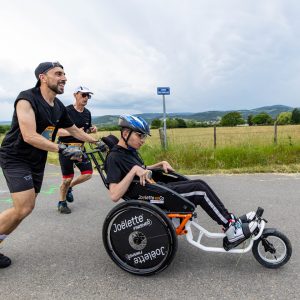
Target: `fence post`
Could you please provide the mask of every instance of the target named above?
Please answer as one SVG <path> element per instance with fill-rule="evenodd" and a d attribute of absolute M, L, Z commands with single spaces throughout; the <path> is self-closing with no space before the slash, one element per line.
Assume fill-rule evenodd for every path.
<path fill-rule="evenodd" d="M 277 121 L 275 121 L 274 124 L 274 144 L 277 145 Z"/>
<path fill-rule="evenodd" d="M 159 128 L 159 135 L 161 143 L 161 145 L 164 150 L 166 150 L 167 145 L 166 144 L 166 138 L 164 134 L 164 128 Z"/>
<path fill-rule="evenodd" d="M 216 129 L 216 125 L 214 125 L 214 149 L 216 149 L 216 147 L 217 143 L 215 142 L 217 142 L 216 138 L 217 140 Z"/>

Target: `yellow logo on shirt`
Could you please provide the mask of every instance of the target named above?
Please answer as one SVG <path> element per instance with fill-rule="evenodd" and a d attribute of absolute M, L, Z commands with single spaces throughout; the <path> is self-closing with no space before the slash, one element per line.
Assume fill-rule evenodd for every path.
<path fill-rule="evenodd" d="M 52 137 L 55 127 L 53 126 L 48 126 L 41 134 L 42 136 L 48 140 L 52 141 Z"/>

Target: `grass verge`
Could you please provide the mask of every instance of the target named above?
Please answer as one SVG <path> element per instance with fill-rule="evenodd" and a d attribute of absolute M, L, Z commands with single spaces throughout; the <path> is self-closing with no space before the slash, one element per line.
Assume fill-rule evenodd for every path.
<path fill-rule="evenodd" d="M 147 164 L 151 164 L 157 161 L 164 160 L 168 161 L 179 171 L 186 174 L 191 174 L 226 173 L 243 173 L 266 172 L 300 172 L 300 145 L 288 145 L 284 144 L 275 146 L 271 145 L 261 146 L 238 146 L 226 147 L 215 149 L 202 149 L 195 145 L 191 144 L 189 145 L 182 145 L 170 146 L 167 151 L 162 151 L 159 146 L 152 146 L 146 145 L 142 148 L 141 153 Z"/>

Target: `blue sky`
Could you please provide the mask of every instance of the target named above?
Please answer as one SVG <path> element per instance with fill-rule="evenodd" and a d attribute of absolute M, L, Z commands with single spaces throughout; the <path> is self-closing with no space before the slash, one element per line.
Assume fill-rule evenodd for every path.
<path fill-rule="evenodd" d="M 201 0 L 85 0 L 44 1 L 30 0 L 10 0 L 2 3 L 0 13 L 1 54 L 0 59 L 0 121 L 11 119 L 14 99 L 20 91 L 33 87 L 35 83 L 34 70 L 41 61 L 60 61 L 64 66 L 68 80 L 64 93 L 60 98 L 66 105 L 73 102 L 72 90 L 79 85 L 85 85 L 94 91 L 95 95 L 88 105 L 94 116 L 109 114 L 153 112 L 162 111 L 162 97 L 156 95 L 156 86 L 171 86 L 171 95 L 166 98 L 167 112 L 198 112 L 210 110 L 224 110 L 247 109 L 276 104 L 283 104 L 299 108 L 300 84 L 300 2 L 285 0 L 254 0 L 250 1 L 216 0 L 205 1 Z"/>

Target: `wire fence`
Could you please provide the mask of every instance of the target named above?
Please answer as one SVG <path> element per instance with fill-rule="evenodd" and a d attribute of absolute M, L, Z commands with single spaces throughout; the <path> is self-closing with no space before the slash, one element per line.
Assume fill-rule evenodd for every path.
<path fill-rule="evenodd" d="M 291 145 L 300 143 L 300 125 L 287 125 L 281 126 L 276 125 L 272 126 L 260 126 L 226 127 L 192 128 L 185 128 L 167 129 L 167 141 L 168 145 L 189 144 L 199 145 L 199 147 L 206 148 L 214 148 L 232 146 L 256 146 L 278 144 L 287 144 Z M 151 137 L 148 138 L 146 143 L 154 145 L 162 144 L 162 139 L 158 129 L 156 129 L 151 131 Z M 100 132 L 99 135 L 103 135 L 111 133 L 120 137 L 119 132 Z"/>

